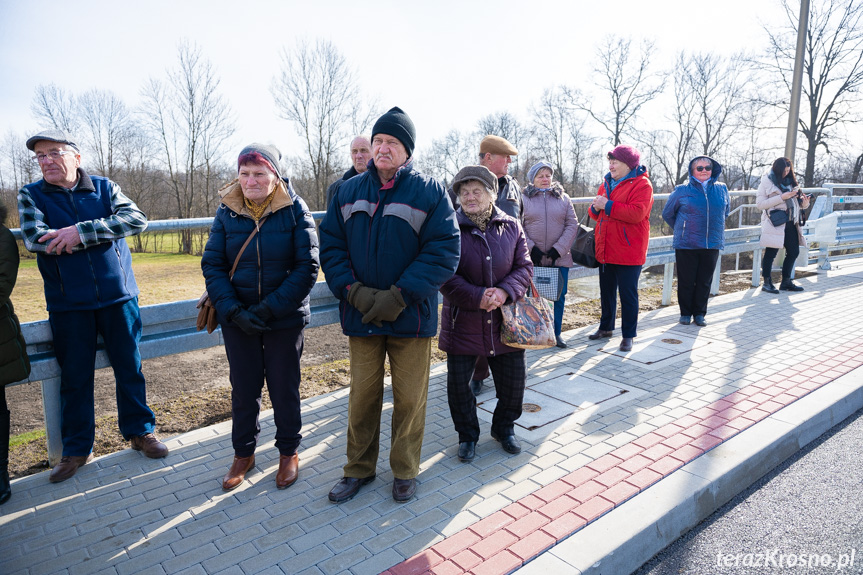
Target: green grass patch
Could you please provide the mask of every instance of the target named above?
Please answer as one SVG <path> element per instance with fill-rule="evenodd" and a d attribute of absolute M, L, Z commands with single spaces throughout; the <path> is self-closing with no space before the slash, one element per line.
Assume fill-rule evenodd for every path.
<path fill-rule="evenodd" d="M 27 444 L 45 437 L 46 433 L 44 429 L 38 429 L 36 430 L 13 436 L 10 439 L 9 445 L 10 449 L 20 445 Z"/>

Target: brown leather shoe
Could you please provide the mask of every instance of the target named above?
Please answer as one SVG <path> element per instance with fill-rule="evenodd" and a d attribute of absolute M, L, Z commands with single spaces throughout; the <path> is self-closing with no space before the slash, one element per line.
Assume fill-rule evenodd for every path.
<path fill-rule="evenodd" d="M 52 470 L 49 477 L 50 483 L 58 483 L 66 480 L 74 476 L 78 468 L 92 461 L 94 457 L 92 453 L 86 456 L 63 456 L 60 461 Z"/>
<path fill-rule="evenodd" d="M 394 478 L 392 492 L 393 499 L 397 502 L 405 502 L 410 500 L 415 495 L 417 486 L 416 479 L 402 479 Z"/>
<path fill-rule="evenodd" d="M 228 491 L 236 488 L 242 483 L 247 472 L 254 466 L 255 462 L 254 455 L 247 457 L 234 457 L 233 462 L 228 472 L 223 479 L 223 490 Z"/>
<path fill-rule="evenodd" d="M 596 340 L 602 338 L 608 338 L 612 337 L 613 333 L 612 331 L 601 330 L 597 330 L 597 331 L 587 337 L 591 340 Z"/>
<path fill-rule="evenodd" d="M 284 489 L 296 482 L 298 475 L 298 454 L 288 455 L 280 455 L 278 471 L 276 477 L 276 484 L 278 489 Z"/>
<path fill-rule="evenodd" d="M 370 483 L 375 479 L 375 475 L 364 478 L 359 478 L 343 477 L 331 490 L 328 495 L 329 500 L 335 503 L 340 503 L 352 499 L 358 492 L 361 486 Z"/>
<path fill-rule="evenodd" d="M 619 347 L 620 351 L 628 352 L 632 350 L 633 338 L 623 337 Z"/>
<path fill-rule="evenodd" d="M 158 440 L 155 435 L 150 433 L 139 436 L 131 437 L 131 448 L 137 451 L 140 451 L 149 458 L 157 459 L 166 457 L 168 454 L 168 449 L 166 445 Z"/>

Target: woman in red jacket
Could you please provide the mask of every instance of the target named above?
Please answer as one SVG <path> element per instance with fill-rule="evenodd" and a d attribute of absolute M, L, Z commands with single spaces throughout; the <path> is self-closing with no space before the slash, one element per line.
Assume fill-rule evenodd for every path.
<path fill-rule="evenodd" d="M 653 201 L 653 191 L 646 167 L 640 165 L 640 154 L 633 146 L 619 145 L 607 154 L 609 169 L 590 208 L 590 215 L 597 223 L 595 230 L 596 260 L 600 263 L 599 276 L 601 299 L 601 319 L 598 330 L 588 337 L 592 340 L 611 337 L 615 325 L 617 292 L 621 299 L 622 332 L 621 351 L 631 351 L 633 339 L 636 335 L 639 305 L 637 288 L 639 275 L 646 258 L 650 228 L 649 219 Z"/>

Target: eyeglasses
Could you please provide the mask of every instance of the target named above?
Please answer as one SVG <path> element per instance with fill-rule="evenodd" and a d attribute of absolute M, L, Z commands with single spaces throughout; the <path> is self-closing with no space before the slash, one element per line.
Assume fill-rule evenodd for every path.
<path fill-rule="evenodd" d="M 710 166 L 699 166 L 695 167 L 695 171 L 702 172 L 706 171 L 708 172 L 712 172 L 712 165 Z"/>
<path fill-rule="evenodd" d="M 60 161 L 61 157 L 70 154 L 76 155 L 76 152 L 67 150 L 63 150 L 61 151 L 52 151 L 47 154 L 40 154 L 31 157 L 31 161 L 35 164 L 40 164 L 45 163 L 49 159 L 54 162 Z"/>

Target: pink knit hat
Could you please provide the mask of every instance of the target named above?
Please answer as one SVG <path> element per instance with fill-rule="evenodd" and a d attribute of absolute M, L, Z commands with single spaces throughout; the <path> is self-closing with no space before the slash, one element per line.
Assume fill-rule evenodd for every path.
<path fill-rule="evenodd" d="M 638 150 L 631 146 L 625 145 L 619 145 L 607 153 L 607 159 L 615 159 L 624 163 L 632 170 L 633 169 L 640 165 L 640 154 Z"/>

